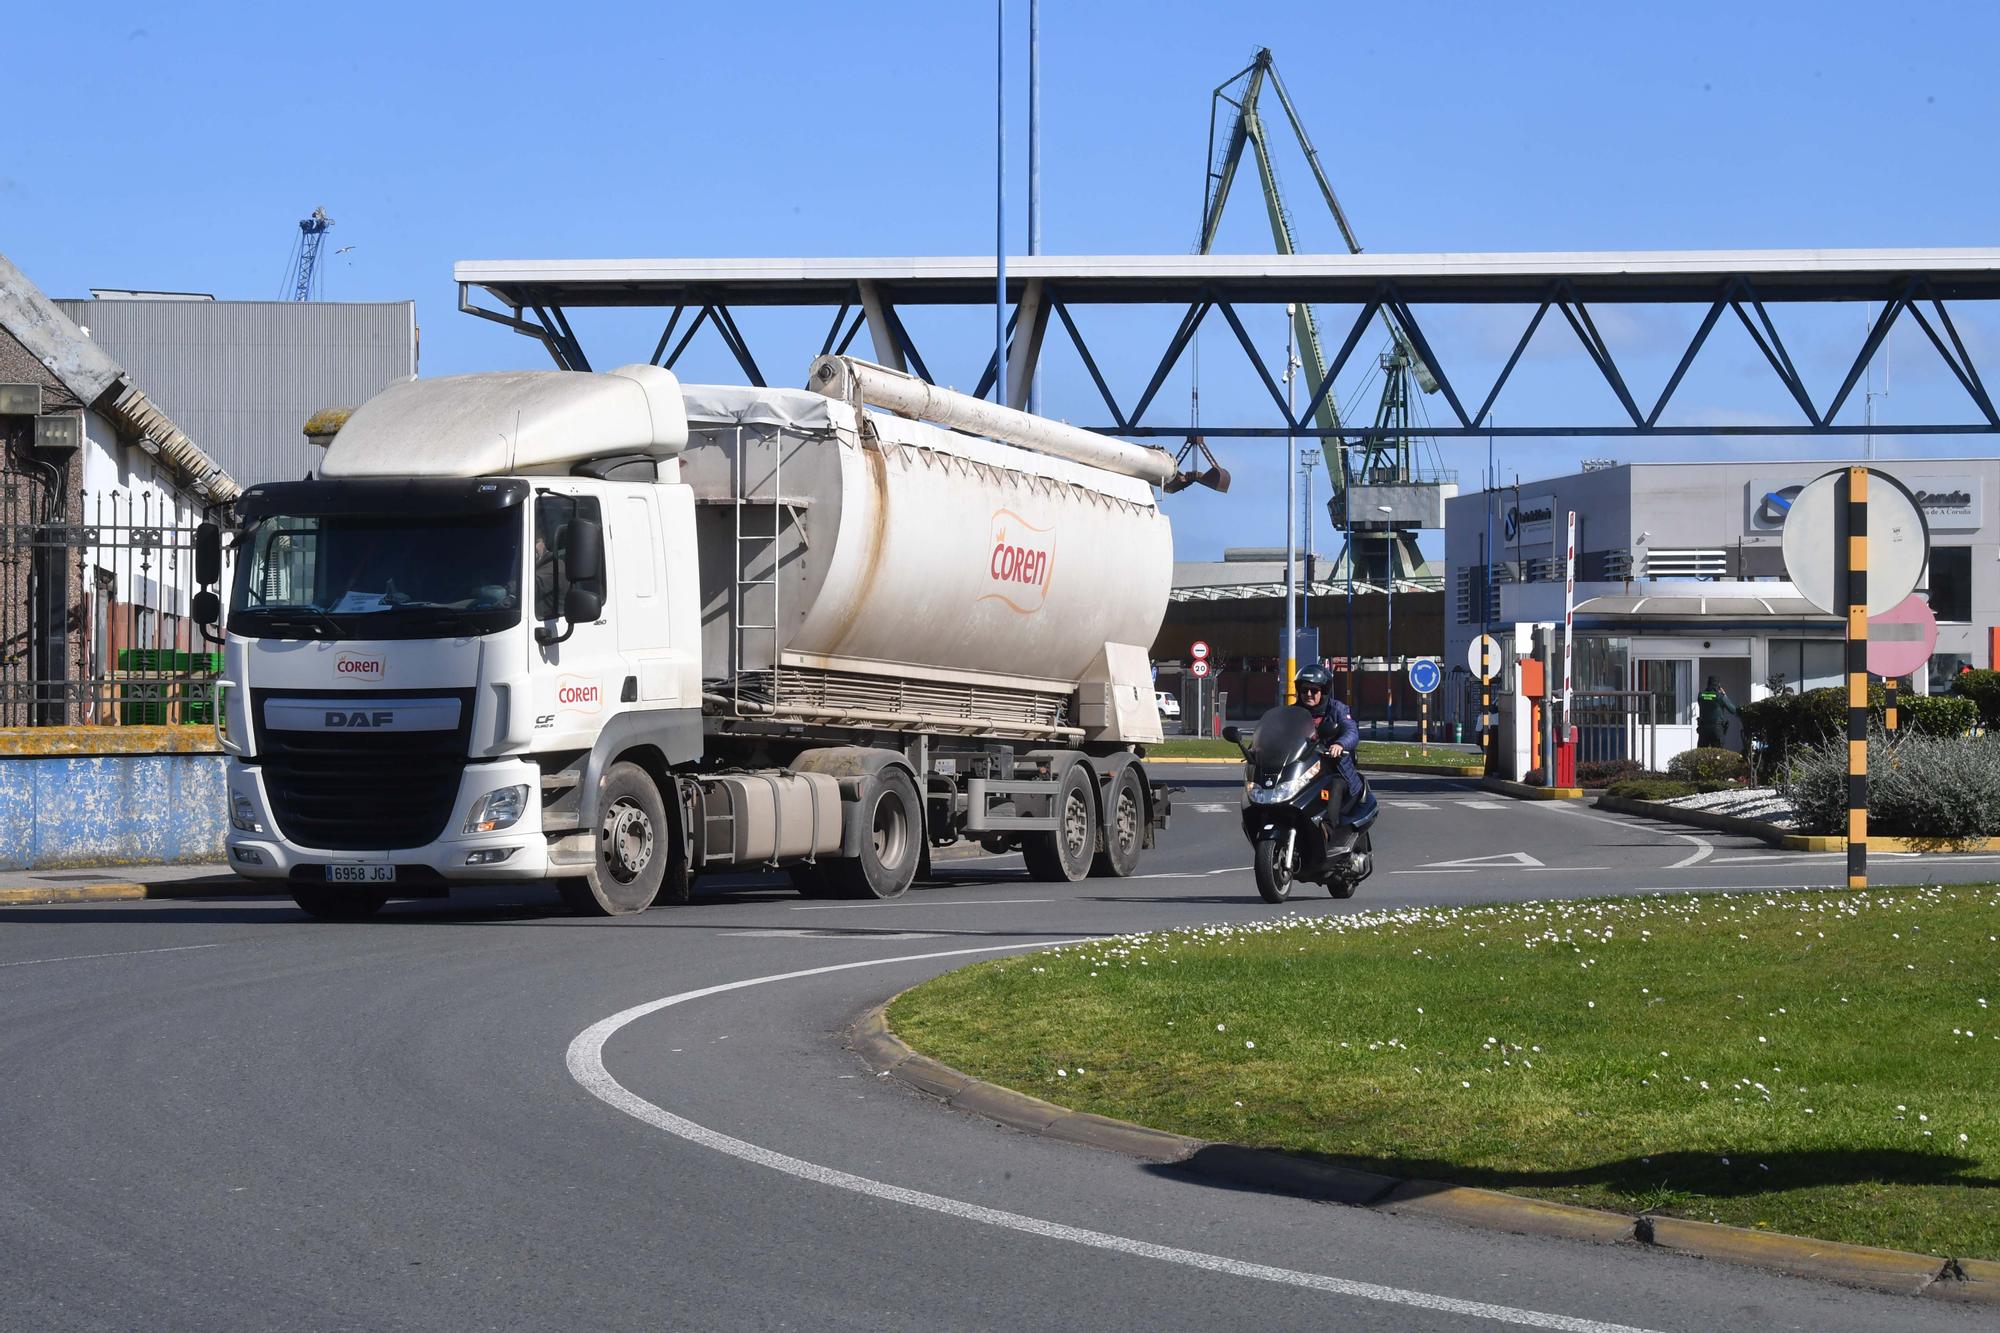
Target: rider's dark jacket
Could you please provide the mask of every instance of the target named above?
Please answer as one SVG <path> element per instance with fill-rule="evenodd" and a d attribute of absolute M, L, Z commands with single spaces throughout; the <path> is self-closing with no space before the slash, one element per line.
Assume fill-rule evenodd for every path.
<path fill-rule="evenodd" d="M 1323 695 L 1319 705 L 1308 709 L 1317 719 L 1316 739 L 1323 748 L 1337 743 L 1343 749 L 1337 762 L 1337 767 L 1350 792 L 1359 791 L 1360 780 L 1354 757 L 1359 740 L 1358 727 L 1350 711 L 1344 703 L 1330 695 Z"/>

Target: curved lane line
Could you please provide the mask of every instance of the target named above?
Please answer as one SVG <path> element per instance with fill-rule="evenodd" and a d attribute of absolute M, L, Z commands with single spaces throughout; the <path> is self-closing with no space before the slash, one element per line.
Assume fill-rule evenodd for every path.
<path fill-rule="evenodd" d="M 1091 941 L 1052 940 L 1036 945 L 987 946 L 830 965 L 736 981 L 675 994 L 622 1010 L 588 1027 L 573 1040 L 566 1053 L 567 1070 L 582 1087 L 608 1105 L 644 1123 L 704 1147 L 805 1180 L 928 1211 L 1032 1235 L 1233 1276 L 1263 1280 L 1337 1295 L 1571 1333 L 1647 1333 L 1634 1327 L 1433 1294 L 1252 1263 L 1061 1224 L 889 1184 L 801 1160 L 703 1127 L 638 1096 L 616 1081 L 603 1064 L 603 1047 L 611 1037 L 634 1021 L 673 1006 L 734 990 L 854 969 L 994 952 L 1011 952 Z"/>
<path fill-rule="evenodd" d="M 1628 830 L 1636 830 L 1657 836 L 1681 839 L 1695 844 L 1697 850 L 1681 860 L 1669 865 L 1665 869 L 1688 868 L 1704 860 L 1713 854 L 1716 849 L 1710 841 L 1698 836 L 1665 829 L 1648 827 L 1625 820 L 1561 806 L 1565 813 L 1574 816 L 1613 824 Z"/>

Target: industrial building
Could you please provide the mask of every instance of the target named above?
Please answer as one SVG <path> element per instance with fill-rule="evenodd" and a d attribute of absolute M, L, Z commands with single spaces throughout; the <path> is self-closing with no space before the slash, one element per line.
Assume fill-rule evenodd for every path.
<path fill-rule="evenodd" d="M 1183 696 L 1184 716 L 1193 717 L 1193 679 L 1187 672 L 1190 645 L 1197 639 L 1211 646 L 1209 686 L 1225 696 L 1229 717 L 1249 720 L 1282 700 L 1286 606 L 1284 549 L 1232 548 L 1218 561 L 1176 562 L 1167 615 L 1152 650 L 1160 688 Z M 1426 563 L 1392 583 L 1368 578 L 1358 569 L 1350 589 L 1346 560 L 1302 555 L 1297 564 L 1298 607 L 1303 628 L 1299 659 L 1326 659 L 1336 672 L 1336 691 L 1366 720 L 1416 717 L 1418 699 L 1403 676 L 1402 663 L 1413 657 L 1438 655 L 1444 644 L 1444 579 Z"/>
<path fill-rule="evenodd" d="M 1564 617 L 1565 531 L 1568 514 L 1578 515 L 1573 688 L 1653 717 L 1652 752 L 1666 757 L 1695 745 L 1696 695 L 1713 676 L 1738 704 L 1784 689 L 1802 690 L 1842 684 L 1843 626 L 1803 599 L 1787 579 L 1780 537 L 1790 500 L 1808 481 L 1854 460 L 1623 464 L 1464 495 L 1447 502 L 1445 660 L 1462 681 L 1448 702 L 1463 706 L 1467 647 L 1484 630 L 1507 644 L 1516 625 L 1561 623 Z M 1938 621 L 1938 642 L 1928 670 L 1909 683 L 1916 692 L 1942 691 L 1961 667 L 1993 665 L 1992 628 L 2000 623 L 2000 525 L 1994 514 L 2000 459 L 1885 459 L 1872 463 L 1917 495 L 1930 529 L 1931 559 L 1920 586 Z M 1722 743 L 1739 743 L 1732 728 Z"/>
<path fill-rule="evenodd" d="M 298 478 L 317 465 L 322 452 L 301 433 L 305 422 L 322 409 L 357 406 L 391 384 L 418 373 L 418 333 L 413 302 L 219 301 L 205 294 L 99 289 L 88 299 L 60 300 L 56 306 L 113 358 L 242 485 Z"/>

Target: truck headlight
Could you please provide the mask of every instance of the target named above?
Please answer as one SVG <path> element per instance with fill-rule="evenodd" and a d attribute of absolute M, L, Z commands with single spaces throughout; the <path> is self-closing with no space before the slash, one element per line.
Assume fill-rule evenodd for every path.
<path fill-rule="evenodd" d="M 239 831 L 261 834 L 264 830 L 262 825 L 257 819 L 254 805 L 246 795 L 239 791 L 232 791 L 231 804 L 231 826 Z"/>
<path fill-rule="evenodd" d="M 525 811 L 529 789 L 526 785 L 514 785 L 487 792 L 474 802 L 463 828 L 465 834 L 489 832 L 507 828 L 519 821 Z"/>

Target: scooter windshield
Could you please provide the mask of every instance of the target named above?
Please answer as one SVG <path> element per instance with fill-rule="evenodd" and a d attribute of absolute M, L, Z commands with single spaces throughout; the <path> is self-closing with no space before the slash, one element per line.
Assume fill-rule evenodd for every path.
<path fill-rule="evenodd" d="M 1254 780 L 1276 779 L 1307 752 L 1317 727 L 1317 719 L 1305 708 L 1294 706 L 1284 706 L 1268 711 L 1257 724 L 1251 760 L 1252 775 Z"/>

